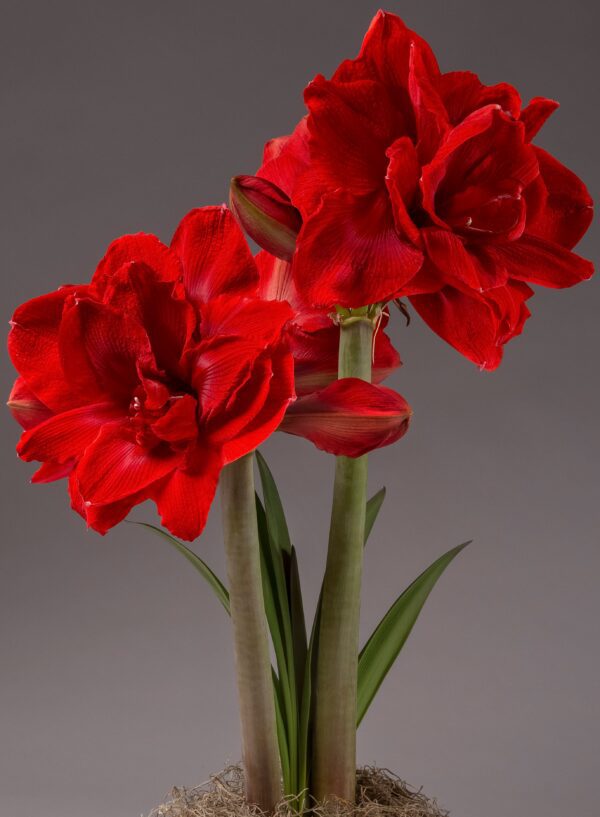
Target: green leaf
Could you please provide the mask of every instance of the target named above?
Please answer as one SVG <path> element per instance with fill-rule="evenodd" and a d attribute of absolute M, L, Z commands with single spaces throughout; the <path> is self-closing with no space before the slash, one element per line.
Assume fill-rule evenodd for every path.
<path fill-rule="evenodd" d="M 292 546 L 288 569 L 288 581 L 290 613 L 292 632 L 294 666 L 296 678 L 296 689 L 301 690 L 303 686 L 308 646 L 304 611 L 296 549 Z"/>
<path fill-rule="evenodd" d="M 272 539 L 271 532 L 274 526 L 269 524 L 268 508 L 263 507 L 260 498 L 256 495 L 257 516 L 263 575 L 263 591 L 265 599 L 265 607 L 278 668 L 289 755 L 290 781 L 286 794 L 295 794 L 297 782 L 297 751 L 298 707 L 296 687 L 296 673 L 293 648 L 293 638 L 287 576 L 284 567 L 284 558 L 287 554 L 279 548 L 278 539 Z"/>
<path fill-rule="evenodd" d="M 256 450 L 255 455 L 263 492 L 264 503 L 267 519 L 269 534 L 273 544 L 278 550 L 291 554 L 291 542 L 282 504 L 273 476 L 263 456 Z"/>
<path fill-rule="evenodd" d="M 165 539 L 183 555 L 198 571 L 208 583 L 223 606 L 228 614 L 230 614 L 229 593 L 221 581 L 206 563 L 189 548 L 162 529 L 152 524 L 140 522 L 133 522 L 132 524 L 147 528 Z"/>
<path fill-rule="evenodd" d="M 366 505 L 365 530 L 365 544 L 366 544 L 378 514 L 380 510 L 386 495 L 386 488 L 382 487 L 371 499 L 369 499 Z"/>
<path fill-rule="evenodd" d="M 374 697 L 408 637 L 429 594 L 446 568 L 452 561 L 470 542 L 466 542 L 452 549 L 438 559 L 417 578 L 400 596 L 384 616 L 363 648 L 359 657 L 358 676 L 357 725 L 361 722 Z"/>

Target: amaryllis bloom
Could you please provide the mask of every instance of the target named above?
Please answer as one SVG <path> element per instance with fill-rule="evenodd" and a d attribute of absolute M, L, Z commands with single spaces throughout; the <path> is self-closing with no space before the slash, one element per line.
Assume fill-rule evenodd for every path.
<path fill-rule="evenodd" d="M 226 207 L 209 207 L 192 211 L 182 220 L 169 247 L 150 234 L 127 235 L 112 243 L 89 284 L 66 287 L 27 302 L 14 312 L 8 347 L 18 374 L 8 405 L 24 430 L 17 449 L 22 460 L 42 462 L 32 481 L 45 482 L 68 477 L 72 506 L 101 534 L 122 520 L 136 503 L 154 499 L 165 526 L 180 538 L 192 540 L 202 532 L 222 467 L 255 449 L 279 426 L 295 398 L 294 359 L 305 357 L 295 324 L 303 319 L 285 298 L 269 294 L 265 273 L 261 275 L 239 228 Z M 339 333 L 330 320 L 327 333 L 320 325 L 305 328 L 312 341 L 306 372 L 299 361 L 299 383 L 317 402 L 300 406 L 297 429 L 291 413 L 283 430 L 306 437 L 331 453 L 352 456 L 393 441 L 404 433 L 410 411 L 400 396 L 371 384 L 342 384 L 340 394 L 323 389 L 335 376 L 331 369 L 332 331 Z M 400 362 L 389 342 L 379 341 L 382 376 Z"/>
<path fill-rule="evenodd" d="M 526 302 L 534 292 L 528 284 L 565 288 L 591 277 L 593 265 L 571 251 L 588 228 L 592 215 L 592 201 L 583 183 L 561 163 L 531 141 L 558 103 L 539 97 L 523 108 L 518 92 L 508 84 L 485 86 L 470 72 L 441 73 L 429 45 L 393 15 L 379 12 L 372 22 L 357 59 L 343 61 L 330 80 L 318 75 L 304 91 L 308 113 L 291 135 L 268 142 L 259 176 L 277 185 L 300 212 L 303 222 L 297 241 L 292 271 L 298 289 L 313 305 L 354 307 L 406 297 L 431 327 L 471 360 L 486 368 L 495 368 L 501 360 L 503 344 L 520 332 L 529 314 Z"/>
<path fill-rule="evenodd" d="M 16 310 L 9 339 L 10 354 L 19 376 L 8 403 L 25 430 L 17 449 L 21 458 L 43 462 L 33 481 L 46 481 L 68 476 L 72 503 L 92 527 L 102 533 L 120 521 L 134 505 L 147 499 L 154 499 L 166 528 L 184 539 L 194 539 L 203 528 L 222 466 L 255 449 L 279 424 L 293 396 L 293 361 L 284 329 L 292 313 L 287 303 L 257 299 L 258 274 L 245 240 L 226 208 L 210 207 L 188 213 L 179 226 L 169 248 L 152 235 L 138 234 L 117 239 L 108 249 L 89 285 L 69 286 L 30 301 Z"/>

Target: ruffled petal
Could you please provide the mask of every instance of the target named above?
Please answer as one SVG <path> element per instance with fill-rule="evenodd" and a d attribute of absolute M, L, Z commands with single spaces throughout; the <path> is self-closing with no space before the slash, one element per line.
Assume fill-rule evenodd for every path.
<path fill-rule="evenodd" d="M 284 301 L 235 298 L 227 295 L 212 300 L 200 308 L 203 338 L 222 336 L 230 336 L 244 338 L 255 343 L 271 344 L 280 337 L 286 324 L 293 318 L 294 313 L 289 305 Z"/>
<path fill-rule="evenodd" d="M 439 75 L 439 68 L 434 54 L 429 45 L 417 34 L 409 29 L 398 16 L 379 10 L 372 21 L 363 41 L 359 55 L 356 59 L 343 62 L 334 74 L 334 80 L 347 81 L 353 78 L 369 76 L 393 87 L 399 106 L 408 99 L 401 93 L 407 91 L 411 47 L 418 47 L 422 53 L 423 65 L 432 77 Z"/>
<path fill-rule="evenodd" d="M 393 298 L 420 268 L 423 258 L 422 253 L 397 235 L 388 198 L 380 194 L 359 197 L 344 191 L 338 191 L 324 197 L 321 208 L 312 219 L 305 223 L 299 237 L 298 247 L 294 263 L 294 274 L 297 287 L 315 305 L 329 307 L 339 304 L 343 306 L 356 308 L 380 301 L 384 302 Z"/>
<path fill-rule="evenodd" d="M 414 145 L 408 137 L 402 137 L 397 140 L 387 149 L 386 154 L 389 161 L 385 181 L 390 196 L 396 229 L 400 235 L 404 235 L 417 246 L 420 244 L 420 232 L 409 214 L 417 192 L 421 168 Z"/>
<path fill-rule="evenodd" d="M 112 427 L 108 426 L 103 428 L 98 436 L 86 450 L 77 468 L 77 477 L 81 494 L 85 502 L 91 505 L 102 505 L 131 497 L 164 477 L 183 462 L 183 454 L 172 450 L 168 445 L 157 446 L 149 450 L 139 445 L 133 440 L 129 429 L 120 426 Z"/>
<path fill-rule="evenodd" d="M 436 81 L 436 87 L 442 99 L 450 121 L 455 126 L 475 111 L 492 104 L 497 105 L 504 111 L 514 118 L 518 118 L 521 111 L 521 99 L 519 93 L 512 85 L 504 83 L 488 86 L 483 84 L 475 73 L 464 71 L 456 71 L 442 74 Z"/>
<path fill-rule="evenodd" d="M 124 267 L 134 262 L 144 264 L 153 270 L 158 279 L 164 281 L 175 281 L 182 277 L 182 267 L 177 255 L 152 234 L 140 233 L 120 237 L 111 243 L 105 255 L 99 264 L 92 280 L 94 284 L 101 288 L 107 285 L 108 281 Z"/>
<path fill-rule="evenodd" d="M 299 123 L 291 135 L 272 139 L 265 145 L 262 165 L 257 175 L 273 182 L 292 198 L 295 192 L 299 178 L 309 163 L 308 129 L 306 116 Z"/>
<path fill-rule="evenodd" d="M 541 97 L 536 97 L 521 111 L 520 120 L 525 126 L 525 137 L 527 141 L 531 141 L 539 131 L 545 122 L 554 111 L 558 109 L 559 103 L 553 100 Z"/>
<path fill-rule="evenodd" d="M 542 200 L 535 209 L 533 217 L 527 220 L 526 232 L 538 237 L 559 244 L 571 250 L 587 231 L 593 216 L 593 201 L 585 185 L 575 174 L 544 150 L 535 147 L 540 169 L 540 180 L 542 187 Z"/>
<path fill-rule="evenodd" d="M 80 291 L 86 292 L 88 288 L 63 287 L 57 291 L 30 300 L 17 308 L 11 321 L 11 329 L 8 339 L 8 349 L 14 366 L 40 400 L 54 411 L 60 411 L 72 407 L 75 400 L 80 399 L 66 386 L 59 348 L 59 333 L 65 302 L 72 293 Z"/>
<path fill-rule="evenodd" d="M 476 293 L 469 294 L 448 286 L 436 293 L 412 296 L 410 300 L 415 309 L 432 330 L 462 354 L 483 369 L 493 370 L 501 363 L 503 344 L 520 332 L 529 313 L 524 302 L 531 294 L 531 289 L 511 286 L 507 291 L 501 287 L 483 295 Z"/>
<path fill-rule="evenodd" d="M 223 294 L 235 295 L 239 297 L 252 296 L 257 291 L 258 275 L 253 258 L 243 234 L 230 211 L 224 205 L 219 207 L 206 207 L 193 210 L 184 217 L 177 229 L 171 243 L 171 248 L 177 253 L 183 266 L 184 284 L 188 296 L 194 303 L 202 303 Z"/>
<path fill-rule="evenodd" d="M 309 439 L 318 448 L 338 456 L 358 457 L 374 449 L 393 443 L 406 433 L 412 412 L 405 400 L 393 390 L 354 378 L 345 378 L 336 381 L 322 391 L 300 398 L 290 406 L 280 427 L 282 431 Z"/>
<path fill-rule="evenodd" d="M 235 428 L 235 433 L 227 436 L 223 433 L 227 427 L 220 428 L 220 437 L 223 441 L 223 455 L 225 462 L 229 463 L 254 450 L 278 428 L 287 409 L 295 397 L 294 386 L 294 371 L 293 358 L 285 347 L 280 346 L 275 353 L 263 362 L 264 386 L 255 397 L 253 401 L 248 399 L 247 390 L 256 390 L 255 379 L 239 392 L 236 402 L 229 407 L 229 413 L 233 419 L 231 427 Z M 261 369 L 261 361 L 256 364 L 255 369 Z M 248 411 L 248 405 L 253 406 L 254 411 Z M 239 422 L 243 418 L 243 424 Z"/>
<path fill-rule="evenodd" d="M 122 411 L 110 403 L 100 403 L 72 409 L 54 416 L 23 434 L 17 447 L 17 454 L 25 461 L 48 461 L 63 464 L 75 458 L 82 456 L 85 450 L 96 438 L 105 425 L 119 422 L 123 417 Z"/>
<path fill-rule="evenodd" d="M 64 370 L 70 386 L 77 387 L 97 401 L 102 396 L 111 395 L 114 399 L 129 402 L 132 393 L 139 382 L 140 367 L 155 368 L 155 363 L 147 333 L 134 317 L 114 310 L 104 305 L 88 299 L 76 299 L 65 315 L 61 326 L 60 347 Z"/>
<path fill-rule="evenodd" d="M 371 193 L 381 187 L 386 171 L 386 149 L 398 134 L 406 132 L 400 108 L 391 101 L 385 86 L 370 80 L 361 80 L 350 83 L 336 83 L 318 75 L 305 90 L 305 101 L 310 112 L 308 123 L 310 135 L 310 165 L 294 192 L 294 202 L 300 209 L 305 218 L 313 214 L 325 192 L 341 187 L 357 195 Z"/>
<path fill-rule="evenodd" d="M 200 447 L 194 456 L 194 467 L 190 470 L 176 470 L 153 488 L 152 495 L 161 516 L 161 523 L 174 535 L 186 541 L 192 541 L 202 533 L 215 493 L 223 462 L 220 452 L 212 450 L 202 450 Z"/>
<path fill-rule="evenodd" d="M 553 288 L 566 288 L 589 279 L 593 275 L 594 267 L 591 262 L 557 244 L 526 234 L 519 241 L 500 244 L 490 249 L 507 268 L 510 276 L 520 281 Z"/>

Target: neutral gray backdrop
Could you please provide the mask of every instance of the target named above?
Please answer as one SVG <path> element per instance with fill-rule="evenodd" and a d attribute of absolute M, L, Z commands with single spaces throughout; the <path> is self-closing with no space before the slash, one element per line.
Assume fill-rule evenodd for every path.
<path fill-rule="evenodd" d="M 470 537 L 476 540 L 441 580 L 359 734 L 359 761 L 387 766 L 434 795 L 458 817 L 598 815 L 599 730 L 598 583 L 600 574 L 598 465 L 599 286 L 597 280 L 569 291 L 537 293 L 525 335 L 511 343 L 500 371 L 482 374 L 415 319 L 408 330 L 398 318 L 390 329 L 406 363 L 392 382 L 415 407 L 412 430 L 400 444 L 372 455 L 371 489 L 387 484 L 389 494 L 367 554 L 363 609 L 366 634 L 399 591 L 442 551 Z M 284 2 L 132 2 L 5 2 L 0 33 L 2 192 L 2 321 L 22 301 L 64 283 L 88 280 L 110 239 L 125 232 L 153 231 L 166 240 L 189 207 L 224 201 L 229 175 L 256 170 L 266 138 L 288 132 L 302 113 L 301 89 L 316 72 L 330 73 L 341 59 L 355 54 L 377 4 L 355 0 Z M 15 817 L 136 817 L 150 810 L 174 784 L 196 784 L 240 754 L 228 620 L 192 568 L 161 541 L 126 524 L 101 539 L 69 510 L 64 484 L 29 486 L 32 467 L 17 462 L 14 451 L 18 430 L 5 411 L 1 423 L 0 712 L 0 816 Z M 443 68 L 476 70 L 486 82 L 513 81 L 526 99 L 539 94 L 558 98 L 563 106 L 544 129 L 540 142 L 598 189 L 598 6 L 593 0 L 420 1 L 387 4 L 433 44 Z M 281 487 L 311 602 L 323 567 L 332 461 L 302 440 L 277 435 L 264 448 Z M 222 574 L 219 514 L 216 506 L 197 550 Z M 14 372 L 2 355 L 2 391 L 7 396 Z M 598 233 L 583 241 L 580 252 L 597 258 Z M 132 516 L 154 521 L 153 508 L 143 507 Z"/>

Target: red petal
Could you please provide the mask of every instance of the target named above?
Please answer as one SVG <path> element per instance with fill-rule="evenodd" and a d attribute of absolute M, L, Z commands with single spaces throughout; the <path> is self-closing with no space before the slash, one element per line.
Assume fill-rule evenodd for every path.
<path fill-rule="evenodd" d="M 180 281 L 161 281 L 150 267 L 142 263 L 132 263 L 121 269 L 111 280 L 104 293 L 104 300 L 107 305 L 135 320 L 146 330 L 158 366 L 173 373 L 177 372 L 181 356 L 197 325 L 197 315 L 191 304 L 186 300 L 183 286 Z"/>
<path fill-rule="evenodd" d="M 336 71 L 333 79 L 346 81 L 353 78 L 367 76 L 378 79 L 383 83 L 394 87 L 395 95 L 408 88 L 408 79 L 410 52 L 411 46 L 416 44 L 422 52 L 425 68 L 433 77 L 440 73 L 436 59 L 430 47 L 419 35 L 407 28 L 398 16 L 380 10 L 374 17 L 366 34 L 357 60 L 346 60 Z"/>
<path fill-rule="evenodd" d="M 587 230 L 593 217 L 593 201 L 584 183 L 571 171 L 544 150 L 535 148 L 540 168 L 540 177 L 542 184 L 542 201 L 538 203 L 532 218 L 528 220 L 526 228 L 527 232 L 571 249 L 576 245 Z"/>
<path fill-rule="evenodd" d="M 23 377 L 16 378 L 16 380 L 11 391 L 7 405 L 16 421 L 26 430 L 33 428 L 52 416 L 52 411 L 36 397 L 27 384 Z"/>
<path fill-rule="evenodd" d="M 197 402 L 191 395 L 184 394 L 174 399 L 166 412 L 155 422 L 151 426 L 151 430 L 158 438 L 167 442 L 176 442 L 192 440 L 197 438 L 199 432 L 197 414 L 198 409 Z"/>
<path fill-rule="evenodd" d="M 520 285 L 511 285 L 507 291 L 501 287 L 482 296 L 474 292 L 472 296 L 449 286 L 437 293 L 414 296 L 410 299 L 417 312 L 436 333 L 456 349 L 483 369 L 496 369 L 501 362 L 504 343 L 520 332 L 529 312 L 523 302 L 532 294 L 529 288 L 521 289 Z"/>
<path fill-rule="evenodd" d="M 243 235 L 233 216 L 225 206 L 195 209 L 186 215 L 177 228 L 170 246 L 180 257 L 184 272 L 184 283 L 189 299 L 201 303 L 222 294 L 229 294 L 241 297 L 255 294 L 258 282 L 258 275 L 254 261 Z"/>
<path fill-rule="evenodd" d="M 507 232 L 513 237 L 511 230 L 522 229 L 520 210 L 514 215 L 514 200 L 518 202 L 521 192 L 538 176 L 539 168 L 535 151 L 523 139 L 523 125 L 506 116 L 497 106 L 492 105 L 475 112 L 451 131 L 430 164 L 423 169 L 422 180 L 423 206 L 436 224 L 471 231 L 476 237 L 486 232 Z M 509 223 L 498 225 L 498 212 L 482 210 L 487 202 L 496 202 L 509 208 Z M 471 213 L 467 206 L 471 206 L 475 209 Z"/>
<path fill-rule="evenodd" d="M 300 311 L 301 302 L 299 301 L 298 294 L 293 282 L 292 267 L 291 263 L 275 257 L 264 251 L 260 251 L 256 257 L 256 261 L 260 277 L 259 290 L 259 297 L 268 300 L 286 301 Z"/>
<path fill-rule="evenodd" d="M 252 381 L 238 394 L 236 402 L 228 409 L 232 415 L 239 410 L 245 421 L 244 425 L 236 430 L 224 444 L 223 453 L 225 462 L 231 462 L 255 449 L 278 428 L 287 409 L 294 397 L 294 369 L 292 355 L 284 348 L 279 348 L 269 359 L 269 369 L 273 372 L 268 381 L 268 389 L 264 398 L 260 395 L 250 412 L 244 412 L 244 406 L 248 407 L 247 391 L 256 386 Z M 258 410 L 262 401 L 262 408 Z"/>
<path fill-rule="evenodd" d="M 123 520 L 135 505 L 143 503 L 151 497 L 148 488 L 118 501 L 95 505 L 86 504 L 80 492 L 77 471 L 73 471 L 69 480 L 69 491 L 71 498 L 71 507 L 85 519 L 88 527 L 103 535 L 111 528 L 115 526 Z"/>
<path fill-rule="evenodd" d="M 553 100 L 540 97 L 536 97 L 521 111 L 520 120 L 525 124 L 525 137 L 527 141 L 531 141 L 539 131 L 545 122 L 554 111 L 559 107 L 559 103 Z"/>
<path fill-rule="evenodd" d="M 294 265 L 295 282 L 299 290 L 316 305 L 330 307 L 337 305 L 356 308 L 380 301 L 384 302 L 395 297 L 405 283 L 411 279 L 421 266 L 423 257 L 420 252 L 397 235 L 388 198 L 380 194 L 359 197 L 343 191 L 338 191 L 324 197 L 320 211 L 304 225 L 300 235 Z"/>
<path fill-rule="evenodd" d="M 377 386 L 355 378 L 346 378 L 335 382 L 322 391 L 299 399 L 289 408 L 279 430 L 307 438 L 319 448 L 332 454 L 354 457 L 360 456 L 376 448 L 391 444 L 406 433 L 412 411 L 405 400 L 396 392 L 381 386 Z"/>
<path fill-rule="evenodd" d="M 305 101 L 310 112 L 308 123 L 310 134 L 310 164 L 294 194 L 294 202 L 300 209 L 304 217 L 312 215 L 318 206 L 324 193 L 339 187 L 358 195 L 373 192 L 381 187 L 387 165 L 385 151 L 397 134 L 406 132 L 400 108 L 392 102 L 385 85 L 368 80 L 346 83 L 336 83 L 317 76 L 305 90 Z"/>
<path fill-rule="evenodd" d="M 148 450 L 136 444 L 131 438 L 128 429 L 117 427 L 104 427 L 93 444 L 88 447 L 77 468 L 77 476 L 81 494 L 85 501 L 93 505 L 110 503 L 130 497 L 166 476 L 182 462 L 183 454 L 172 451 L 168 446 L 160 446 Z"/>
<path fill-rule="evenodd" d="M 202 329 L 202 337 L 207 338 L 215 336 L 233 336 L 250 340 L 254 343 L 271 344 L 280 337 L 287 322 L 293 318 L 294 313 L 288 304 L 283 301 L 235 298 L 227 295 L 212 300 L 200 308 Z"/>
<path fill-rule="evenodd" d="M 181 277 L 182 273 L 181 265 L 176 255 L 154 235 L 142 233 L 122 236 L 111 243 L 105 255 L 99 264 L 93 278 L 93 283 L 103 286 L 126 265 L 136 262 L 145 264 L 155 272 L 158 279 L 164 281 L 174 281 Z"/>
<path fill-rule="evenodd" d="M 293 197 L 299 177 L 306 168 L 309 162 L 308 131 L 306 117 L 304 117 L 291 135 L 272 139 L 265 146 L 262 165 L 259 171 L 258 175 L 271 181 L 281 188 L 288 196 Z"/>
<path fill-rule="evenodd" d="M 435 87 L 435 80 L 438 76 L 432 76 L 427 69 L 422 49 L 412 43 L 410 51 L 410 66 L 408 84 L 411 100 L 415 110 L 417 134 L 417 149 L 420 161 L 424 164 L 429 162 L 450 128 L 450 122 L 442 100 Z"/>
<path fill-rule="evenodd" d="M 61 351 L 64 368 L 70 384 L 78 384 L 81 389 L 97 398 L 101 395 L 111 394 L 115 399 L 129 401 L 132 392 L 139 383 L 138 366 L 151 367 L 155 366 L 148 336 L 142 326 L 132 317 L 90 300 L 82 299 L 76 301 L 66 314 L 61 327 Z"/>
<path fill-rule="evenodd" d="M 14 366 L 40 400 L 53 410 L 59 411 L 72 407 L 76 399 L 74 392 L 66 387 L 60 356 L 58 338 L 65 300 L 74 292 L 80 290 L 73 287 L 64 287 L 59 290 L 33 299 L 17 308 L 11 322 L 12 327 L 8 340 L 8 348 Z M 89 288 L 81 287 L 84 292 Z"/>
<path fill-rule="evenodd" d="M 324 388 L 338 378 L 338 365 L 340 329 L 327 316 L 323 316 L 321 325 L 305 331 L 301 325 L 295 326 L 291 334 L 292 351 L 294 358 L 295 387 L 297 395 L 305 395 Z M 400 356 L 383 330 L 379 329 L 375 336 L 372 381 L 379 384 L 401 365 Z"/>
<path fill-rule="evenodd" d="M 396 228 L 401 235 L 404 235 L 418 247 L 420 240 L 419 230 L 410 217 L 409 212 L 417 191 L 421 168 L 413 143 L 408 137 L 399 138 L 387 149 L 386 154 L 389 160 L 386 176 L 386 185 L 390 195 Z"/>
<path fill-rule="evenodd" d="M 67 477 L 73 470 L 76 464 L 75 460 L 70 460 L 65 463 L 58 463 L 46 462 L 41 465 L 31 478 L 31 482 L 36 484 L 41 483 L 46 483 Z"/>
<path fill-rule="evenodd" d="M 123 416 L 121 411 L 110 403 L 100 403 L 77 408 L 58 414 L 23 434 L 17 448 L 17 452 L 21 458 L 27 461 L 36 460 L 63 464 L 74 458 L 81 457 L 86 449 L 96 438 L 104 426 L 118 420 Z"/>
<path fill-rule="evenodd" d="M 505 264 L 510 276 L 521 281 L 553 288 L 567 288 L 590 278 L 593 274 L 594 268 L 591 262 L 558 245 L 525 233 L 520 240 L 494 246 L 493 251 L 500 261 Z"/>
<path fill-rule="evenodd" d="M 472 113 L 491 104 L 499 105 L 502 110 L 508 113 L 514 118 L 518 118 L 521 110 L 521 100 L 518 92 L 513 86 L 506 83 L 489 86 L 482 84 L 477 75 L 471 72 L 461 71 L 443 73 L 436 82 L 437 89 L 441 96 L 451 122 L 456 125 Z"/>
<path fill-rule="evenodd" d="M 206 420 L 214 414 L 219 414 L 228 403 L 233 401 L 236 393 L 248 380 L 253 363 L 262 351 L 255 341 L 226 336 L 209 338 L 190 351 L 190 362 L 192 366 L 192 383 L 198 397 L 202 418 Z"/>
<path fill-rule="evenodd" d="M 465 247 L 462 239 L 450 231 L 433 228 L 426 228 L 422 230 L 422 235 L 428 256 L 444 278 L 450 277 L 455 279 L 458 285 L 465 285 L 479 291 L 482 285 L 475 260 Z"/>
<path fill-rule="evenodd" d="M 178 469 L 165 479 L 156 485 L 152 493 L 160 514 L 162 523 L 173 535 L 190 542 L 198 537 L 203 531 L 215 492 L 222 464 L 221 456 L 217 452 L 199 450 L 195 458 L 197 462 L 195 469 L 191 472 Z"/>

